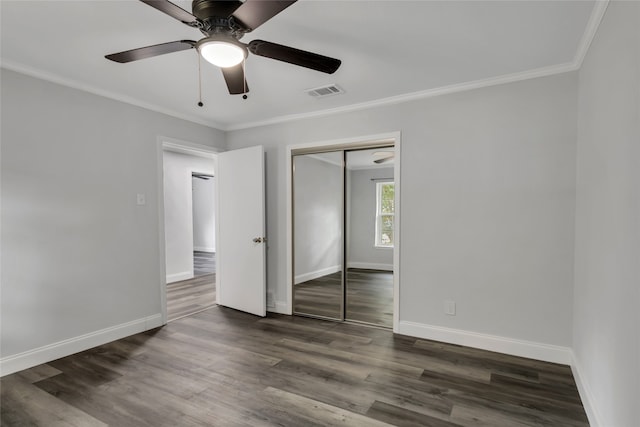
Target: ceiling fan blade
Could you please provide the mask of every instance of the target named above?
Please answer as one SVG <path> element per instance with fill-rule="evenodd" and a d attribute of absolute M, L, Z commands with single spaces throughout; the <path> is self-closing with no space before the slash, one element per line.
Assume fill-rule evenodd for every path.
<path fill-rule="evenodd" d="M 233 13 L 233 17 L 246 28 L 250 31 L 255 29 L 276 15 L 295 2 L 297 0 L 247 0 Z"/>
<path fill-rule="evenodd" d="M 393 160 L 394 158 L 394 156 L 389 156 L 391 157 L 387 157 L 379 159 L 373 161 L 374 163 L 379 164 L 385 163 Z"/>
<path fill-rule="evenodd" d="M 197 23 L 197 18 L 193 15 L 187 11 L 176 5 L 166 0 L 139 0 L 142 2 L 172 17 L 184 23 L 189 24 L 193 24 Z"/>
<path fill-rule="evenodd" d="M 106 55 L 105 58 L 119 63 L 126 63 L 147 58 L 194 48 L 196 42 L 189 40 L 180 40 L 182 41 L 177 41 L 139 48 L 112 54 Z"/>
<path fill-rule="evenodd" d="M 285 62 L 326 73 L 332 74 L 341 66 L 341 60 L 336 59 L 310 52 L 278 44 L 261 40 L 253 40 L 248 45 L 249 50 L 254 54 L 265 57 Z"/>
<path fill-rule="evenodd" d="M 237 65 L 232 67 L 221 68 L 222 72 L 230 94 L 243 94 L 249 92 L 249 89 L 245 77 L 244 73 L 243 64 L 241 63 Z"/>

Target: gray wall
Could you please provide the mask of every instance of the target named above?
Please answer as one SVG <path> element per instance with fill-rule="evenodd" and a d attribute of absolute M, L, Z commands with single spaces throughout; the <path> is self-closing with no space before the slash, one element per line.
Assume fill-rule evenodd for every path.
<path fill-rule="evenodd" d="M 393 269 L 393 248 L 375 248 L 376 198 L 376 182 L 370 179 L 375 178 L 389 178 L 393 181 L 394 173 L 393 168 L 378 168 L 374 169 L 348 170 L 348 187 L 349 222 L 348 257 L 349 267 L 381 269 Z"/>
<path fill-rule="evenodd" d="M 294 268 L 295 284 L 342 270 L 342 221 L 343 189 L 342 168 L 326 161 L 320 160 L 312 155 L 295 156 L 294 196 L 295 226 L 295 264 Z M 323 156 L 330 156 L 335 155 L 337 162 L 341 162 L 342 153 L 328 153 Z"/>
<path fill-rule="evenodd" d="M 209 158 L 201 157 L 168 151 L 163 152 L 164 208 L 164 213 L 166 276 L 167 283 L 189 279 L 193 277 L 193 254 L 195 243 L 195 236 L 198 232 L 194 219 L 195 209 L 192 184 L 192 172 L 214 175 L 214 160 Z M 213 222 L 213 215 L 208 220 Z M 211 229 L 215 228 L 213 224 Z"/>
<path fill-rule="evenodd" d="M 157 135 L 224 147 L 224 134 L 216 130 L 73 89 L 29 77 L 3 69 L 1 83 L 2 117 L 1 206 L 1 248 L 2 256 L 1 285 L 1 357 L 9 356 L 160 313 L 160 296 L 161 270 L 159 248 L 159 232 Z M 146 206 L 136 206 L 136 193 L 146 194 Z"/>
<path fill-rule="evenodd" d="M 268 234 L 270 239 L 268 255 L 268 288 L 281 303 L 287 299 L 286 254 L 286 211 L 285 154 L 287 145 L 368 135 L 400 130 L 402 134 L 401 173 L 402 180 L 401 211 L 400 320 L 425 325 L 433 325 L 564 346 L 571 346 L 572 312 L 576 123 L 576 72 L 558 75 L 378 108 L 229 132 L 226 139 L 230 149 L 263 144 L 267 153 Z M 445 316 L 443 308 L 445 298 L 457 301 L 458 316 Z"/>
<path fill-rule="evenodd" d="M 640 279 L 640 34 L 640 2 L 611 2 L 579 74 L 576 235 L 575 245 L 574 350 L 576 364 L 589 398 L 601 426 L 636 426 L 640 417 Z"/>

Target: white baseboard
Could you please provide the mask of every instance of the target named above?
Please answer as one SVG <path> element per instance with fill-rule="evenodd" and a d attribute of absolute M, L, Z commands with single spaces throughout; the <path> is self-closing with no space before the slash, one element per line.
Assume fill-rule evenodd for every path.
<path fill-rule="evenodd" d="M 589 422 L 590 427 L 598 427 L 603 426 L 601 419 L 595 405 L 595 400 L 591 391 L 591 389 L 582 373 L 581 365 L 572 351 L 572 361 L 571 368 L 582 402 L 584 408 Z"/>
<path fill-rule="evenodd" d="M 290 315 L 288 308 L 288 306 L 286 302 L 279 301 L 275 301 L 275 305 L 267 307 L 267 311 L 286 315 Z"/>
<path fill-rule="evenodd" d="M 331 274 L 336 272 L 341 271 L 342 267 L 338 265 L 333 266 L 318 270 L 307 273 L 302 274 L 295 276 L 294 281 L 295 285 L 301 283 Z"/>
<path fill-rule="evenodd" d="M 205 252 L 211 253 L 215 253 L 216 252 L 216 248 L 214 247 L 208 247 L 194 246 L 194 251 Z"/>
<path fill-rule="evenodd" d="M 566 347 L 535 342 L 515 339 L 455 329 L 400 320 L 397 333 L 426 339 L 461 345 L 533 359 L 568 365 L 572 364 L 572 353 L 570 348 Z"/>
<path fill-rule="evenodd" d="M 393 271 L 393 264 L 372 263 L 362 262 L 348 262 L 348 268 L 365 269 L 374 270 L 389 271 Z"/>
<path fill-rule="evenodd" d="M 143 332 L 161 326 L 162 322 L 161 313 L 143 318 L 93 332 L 47 345 L 38 348 L 0 359 L 0 376 L 3 376 L 39 365 L 54 360 L 138 333 Z"/>
<path fill-rule="evenodd" d="M 171 283 L 185 280 L 192 279 L 194 276 L 193 271 L 187 271 L 185 272 L 178 273 L 174 274 L 171 274 L 166 276 L 166 283 Z"/>

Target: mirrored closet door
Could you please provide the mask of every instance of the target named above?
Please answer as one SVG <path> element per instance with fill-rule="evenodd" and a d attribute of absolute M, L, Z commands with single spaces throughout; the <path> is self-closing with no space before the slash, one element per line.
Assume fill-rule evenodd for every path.
<path fill-rule="evenodd" d="M 294 271 L 294 313 L 338 320 L 343 320 L 343 238 L 344 196 L 343 151 L 298 155 L 293 157 L 293 181 Z"/>
<path fill-rule="evenodd" d="M 394 213 L 395 187 L 394 182 L 393 147 L 346 152 L 346 202 L 347 212 L 346 221 L 347 263 L 345 286 L 345 319 L 388 327 L 393 327 L 393 289 Z"/>
<path fill-rule="evenodd" d="M 294 314 L 310 316 L 340 321 L 345 320 L 387 327 L 393 327 L 393 271 L 395 191 L 394 180 L 394 150 L 392 146 L 293 155 L 293 221 L 294 249 L 293 253 L 294 279 L 293 292 Z"/>

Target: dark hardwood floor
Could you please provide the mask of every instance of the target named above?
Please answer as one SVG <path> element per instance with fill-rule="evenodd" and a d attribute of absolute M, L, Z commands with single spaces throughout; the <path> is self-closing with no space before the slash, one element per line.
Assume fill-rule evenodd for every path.
<path fill-rule="evenodd" d="M 587 426 L 587 420 L 569 367 L 392 334 L 388 330 L 293 316 L 271 315 L 263 319 L 218 306 L 175 321 L 162 328 L 133 336 L 5 377 L 0 381 L 2 426 L 294 426 L 489 426 L 493 427 L 544 426 Z"/>
<path fill-rule="evenodd" d="M 353 320 L 390 328 L 393 328 L 393 272 L 387 271 L 355 269 L 351 268 L 347 270 L 346 293 L 346 301 L 345 318 L 348 320 Z"/>
<path fill-rule="evenodd" d="M 342 301 L 342 272 L 337 272 L 294 285 L 294 312 L 299 313 L 337 319 L 341 319 Z"/>
<path fill-rule="evenodd" d="M 351 268 L 347 270 L 345 319 L 357 321 L 390 328 L 393 326 L 393 273 L 388 271 L 356 269 Z M 295 312 L 305 314 L 340 319 L 341 315 L 342 294 L 341 279 L 342 272 L 338 272 L 295 285 Z"/>
<path fill-rule="evenodd" d="M 215 291 L 215 274 L 207 274 L 187 280 L 166 284 L 167 298 L 167 316 L 169 322 L 179 318 L 200 312 L 215 305 L 216 300 Z"/>

